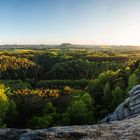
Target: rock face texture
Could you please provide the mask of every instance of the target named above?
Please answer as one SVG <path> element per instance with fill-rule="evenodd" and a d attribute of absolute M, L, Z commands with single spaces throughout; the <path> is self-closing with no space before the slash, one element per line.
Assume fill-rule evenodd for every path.
<path fill-rule="evenodd" d="M 0 140 L 140 140 L 140 85 L 136 85 L 129 93 L 129 97 L 121 104 L 120 104 L 114 112 L 106 117 L 106 118 L 102 120 L 103 124 L 94 125 L 74 126 L 54 127 L 47 129 L 30 130 L 30 129 L 21 130 L 6 128 L 8 129 L 0 129 Z"/>
<path fill-rule="evenodd" d="M 0 140 L 140 140 L 140 115 L 138 115 L 134 117 L 129 119 L 126 119 L 122 121 L 114 121 L 107 124 L 107 123 L 100 124 L 96 125 L 78 126 L 73 126 L 57 127 L 53 127 L 48 129 L 32 130 L 26 130 L 6 129 L 0 129 Z"/>
<path fill-rule="evenodd" d="M 132 88 L 133 89 L 129 91 L 129 97 L 123 102 L 118 106 L 114 112 L 110 114 L 100 122 L 104 123 L 102 122 L 107 122 L 111 121 L 120 120 L 131 117 L 135 116 L 136 114 L 140 114 L 140 85 L 136 85 L 136 86 Z"/>

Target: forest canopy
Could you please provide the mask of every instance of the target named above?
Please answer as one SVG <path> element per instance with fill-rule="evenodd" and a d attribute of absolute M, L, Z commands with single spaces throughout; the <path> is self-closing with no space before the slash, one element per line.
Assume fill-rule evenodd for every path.
<path fill-rule="evenodd" d="M 58 48 L 36 49 L 27 48 L 29 49 L 9 49 L 1 50 L 0 55 L 0 127 L 29 128 L 35 129 L 61 125 L 74 125 L 93 124 L 99 121 L 108 114 L 112 112 L 128 95 L 128 91 L 135 85 L 140 84 L 140 57 L 139 59 L 140 50 L 119 49 L 97 48 L 78 48 L 62 46 Z"/>

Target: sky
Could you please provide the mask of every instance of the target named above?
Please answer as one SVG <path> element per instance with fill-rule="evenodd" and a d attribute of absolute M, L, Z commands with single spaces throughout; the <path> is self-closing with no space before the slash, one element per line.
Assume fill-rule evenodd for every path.
<path fill-rule="evenodd" d="M 63 43 L 82 44 L 87 44 L 112 45 L 140 45 L 140 0 L 0 0 L 0 44 L 59 44 Z"/>

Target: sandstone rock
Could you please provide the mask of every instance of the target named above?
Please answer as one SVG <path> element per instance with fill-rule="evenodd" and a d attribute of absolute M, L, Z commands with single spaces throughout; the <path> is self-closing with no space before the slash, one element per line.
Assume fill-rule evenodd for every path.
<path fill-rule="evenodd" d="M 132 117 L 131 118 L 120 121 L 112 121 L 112 122 L 95 125 L 91 125 L 75 126 L 71 126 L 53 127 L 48 129 L 28 130 L 7 129 L 0 129 L 0 140 L 140 140 L 140 115 L 136 115 Z"/>
<path fill-rule="evenodd" d="M 26 130 L 8 129 L 0 129 L 0 140 L 139 140 L 140 138 L 140 115 L 136 115 L 131 118 L 120 121 L 112 121 L 112 122 L 95 125 L 91 125 L 75 126 L 70 126 L 54 127 L 47 129 L 30 130 Z"/>

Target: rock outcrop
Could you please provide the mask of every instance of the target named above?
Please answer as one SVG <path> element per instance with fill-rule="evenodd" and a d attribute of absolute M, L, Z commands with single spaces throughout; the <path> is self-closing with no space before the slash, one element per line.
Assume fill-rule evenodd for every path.
<path fill-rule="evenodd" d="M 106 118 L 102 120 L 103 124 L 92 125 L 74 126 L 54 127 L 46 129 L 31 130 L 29 129 L 22 130 L 12 129 L 6 128 L 8 129 L 0 129 L 0 140 L 140 140 L 140 85 L 136 85 L 129 93 L 129 97 L 121 104 L 120 104 L 114 112 L 106 117 Z"/>
<path fill-rule="evenodd" d="M 127 119 L 120 121 L 114 121 L 107 124 L 107 123 L 100 124 L 96 125 L 78 126 L 73 126 L 57 127 L 53 127 L 48 129 L 32 130 L 26 130 L 6 129 L 0 129 L 0 140 L 140 140 L 140 115 L 135 116 L 135 117 Z"/>
<path fill-rule="evenodd" d="M 107 117 L 102 120 L 101 123 L 106 122 L 118 120 L 120 120 L 131 117 L 135 116 L 136 114 L 140 114 L 140 85 L 136 85 L 133 89 L 132 87 L 132 90 L 129 91 L 129 97 L 117 107 L 115 111 L 107 116 Z"/>

